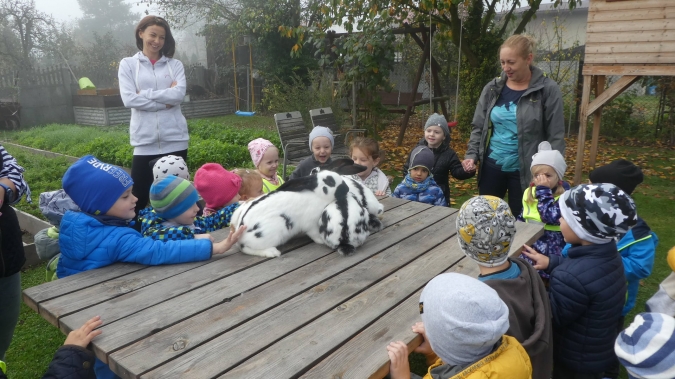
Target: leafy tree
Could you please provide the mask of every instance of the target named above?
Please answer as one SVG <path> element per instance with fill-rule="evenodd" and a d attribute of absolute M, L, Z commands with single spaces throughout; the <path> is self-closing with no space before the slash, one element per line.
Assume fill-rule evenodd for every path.
<path fill-rule="evenodd" d="M 78 28 L 77 33 L 80 38 L 90 42 L 94 40 L 94 32 L 101 34 L 102 33 L 110 36 L 121 43 L 135 45 L 134 29 L 140 18 L 140 14 L 131 11 L 131 5 L 123 0 L 78 0 L 78 3 L 84 15 L 78 21 Z"/>
<path fill-rule="evenodd" d="M 52 17 L 36 9 L 34 0 L 0 0 L 0 16 L 3 21 L 3 37 L 0 43 L 0 52 L 4 58 L 9 60 L 11 65 L 18 68 L 33 68 L 34 58 L 51 50 L 56 46 L 56 40 L 60 34 L 56 23 Z"/>

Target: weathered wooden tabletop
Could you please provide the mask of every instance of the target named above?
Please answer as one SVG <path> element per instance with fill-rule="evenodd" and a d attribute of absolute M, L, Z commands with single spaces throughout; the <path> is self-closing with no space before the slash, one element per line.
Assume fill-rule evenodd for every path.
<path fill-rule="evenodd" d="M 383 198 L 385 229 L 370 236 L 352 257 L 343 257 L 325 246 L 315 244 L 305 237 L 296 239 L 281 248 L 282 257 L 269 259 L 237 253 L 215 257 L 209 261 L 163 266 L 145 266 L 133 264 L 116 264 L 40 285 L 24 291 L 24 302 L 65 333 L 81 326 L 89 318 L 99 314 L 104 322 L 101 335 L 95 338 L 91 346 L 98 358 L 108 363 L 112 370 L 124 378 L 282 378 L 293 377 L 320 378 L 349 378 L 382 377 L 388 370 L 388 358 L 385 347 L 392 340 L 404 340 L 413 348 L 420 341 L 410 328 L 419 318 L 418 308 L 419 292 L 429 280 L 442 272 L 451 271 L 477 276 L 478 266 L 463 255 L 456 239 L 456 209 L 439 207 L 392 198 Z M 513 249 L 536 239 L 544 231 L 540 225 L 518 223 Z M 228 231 L 219 231 L 213 236 L 222 239 Z"/>

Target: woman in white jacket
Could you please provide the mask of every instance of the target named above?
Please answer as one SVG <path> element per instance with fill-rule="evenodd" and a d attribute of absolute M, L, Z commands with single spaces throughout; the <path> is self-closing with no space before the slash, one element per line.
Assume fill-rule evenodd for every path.
<path fill-rule="evenodd" d="M 148 204 L 149 190 L 153 180 L 151 161 L 168 154 L 180 156 L 187 161 L 188 133 L 186 119 L 182 114 L 180 105 L 186 93 L 186 81 L 183 64 L 178 60 L 172 58 L 175 51 L 175 42 L 167 22 L 162 17 L 146 16 L 140 21 L 135 30 L 136 44 L 140 51 L 132 57 L 124 58 L 120 63 L 118 73 L 120 92 L 124 104 L 127 108 L 131 108 L 130 141 L 134 149 L 131 175 L 134 182 L 133 193 L 138 199 L 136 207 L 136 214 Z"/>

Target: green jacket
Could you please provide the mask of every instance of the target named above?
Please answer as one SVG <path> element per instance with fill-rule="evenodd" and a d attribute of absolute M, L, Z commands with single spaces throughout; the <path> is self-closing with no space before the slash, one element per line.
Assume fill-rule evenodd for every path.
<path fill-rule="evenodd" d="M 551 79 L 546 77 L 538 67 L 531 66 L 532 76 L 528 89 L 524 92 L 518 103 L 516 118 L 518 131 L 518 153 L 520 164 L 520 177 L 521 185 L 523 192 L 528 187 L 531 180 L 530 168 L 533 154 L 537 153 L 539 143 L 545 140 L 550 142 L 551 146 L 565 155 L 564 126 L 564 115 L 562 95 L 557 83 Z M 483 89 L 475 111 L 472 123 L 473 127 L 464 159 L 474 159 L 477 164 L 484 160 L 491 135 L 492 127 L 489 116 L 506 82 L 506 76 L 503 72 L 501 77 L 491 80 Z M 482 179 L 479 172 L 478 181 Z"/>

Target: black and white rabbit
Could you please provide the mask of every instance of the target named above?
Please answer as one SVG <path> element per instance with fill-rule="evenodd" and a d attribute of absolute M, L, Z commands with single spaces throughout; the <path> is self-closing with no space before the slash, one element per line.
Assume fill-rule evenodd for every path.
<path fill-rule="evenodd" d="M 375 195 L 371 190 L 352 178 L 344 176 L 343 178 L 349 187 L 350 191 L 355 197 L 361 206 L 367 210 L 368 214 L 368 218 L 367 222 L 369 231 L 374 232 L 380 231 L 383 228 L 380 219 L 383 215 L 384 211 L 383 205 L 379 201 Z"/>
<path fill-rule="evenodd" d="M 321 215 L 318 225 L 320 233 L 324 243 L 331 248 L 336 249 L 341 255 L 348 256 L 353 254 L 356 248 L 362 245 L 370 234 L 369 225 L 369 212 L 359 202 L 357 198 L 353 193 L 349 192 L 345 198 L 338 199 L 327 205 Z"/>
<path fill-rule="evenodd" d="M 247 254 L 268 257 L 277 257 L 281 254 L 277 247 L 299 234 L 307 234 L 314 242 L 322 244 L 323 240 L 316 224 L 326 206 L 337 199 L 345 199 L 349 193 L 349 188 L 341 175 L 332 171 L 322 171 L 315 175 L 293 179 L 286 182 L 276 190 L 249 202 L 242 204 L 233 214 L 231 223 L 237 227 L 241 225 L 247 225 L 247 230 L 237 243 L 241 252 Z M 337 161 L 327 167 L 347 173 L 363 171 L 364 167 L 356 165 L 342 167 L 343 162 Z"/>

